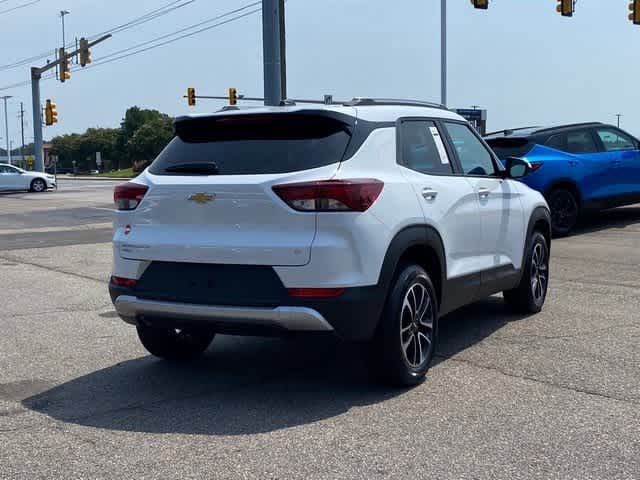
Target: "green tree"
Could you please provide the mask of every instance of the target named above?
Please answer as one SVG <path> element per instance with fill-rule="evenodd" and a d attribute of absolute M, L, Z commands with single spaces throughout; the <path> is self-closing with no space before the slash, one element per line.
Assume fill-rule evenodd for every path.
<path fill-rule="evenodd" d="M 72 168 L 73 164 L 73 160 L 78 160 L 80 156 L 79 149 L 81 135 L 76 133 L 72 134 L 66 134 L 52 138 L 51 142 L 53 149 L 53 153 L 57 155 L 59 160 L 58 167 Z"/>
<path fill-rule="evenodd" d="M 116 169 L 129 167 L 135 162 L 144 165 L 150 163 L 171 139 L 173 134 L 172 118 L 156 110 L 141 109 L 134 106 L 127 110 L 119 128 L 90 128 L 81 134 L 67 134 L 55 137 L 50 141 L 53 145 L 53 153 L 58 155 L 60 167 L 71 168 L 74 160 L 79 171 L 84 171 L 96 168 L 95 158 L 96 152 L 101 152 L 106 165 Z"/>
<path fill-rule="evenodd" d="M 126 111 L 120 127 L 120 134 L 118 139 L 117 148 L 123 153 L 121 154 L 119 168 L 131 166 L 134 161 L 148 158 L 141 158 L 140 155 L 146 156 L 147 152 L 132 151 L 130 146 L 140 144 L 140 139 L 130 143 L 137 130 L 141 128 L 142 126 L 151 122 L 161 122 L 163 126 L 172 122 L 171 117 L 156 110 L 150 109 L 142 109 L 136 106 L 132 106 Z"/>
<path fill-rule="evenodd" d="M 142 168 L 147 165 L 155 158 L 171 139 L 173 135 L 172 120 L 168 117 L 163 117 L 148 122 L 139 127 L 135 132 L 127 144 L 128 150 L 131 157 L 136 162 L 140 163 Z"/>

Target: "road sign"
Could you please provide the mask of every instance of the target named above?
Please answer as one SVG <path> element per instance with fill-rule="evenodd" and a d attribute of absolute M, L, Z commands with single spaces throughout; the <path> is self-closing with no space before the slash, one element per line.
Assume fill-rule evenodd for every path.
<path fill-rule="evenodd" d="M 486 132 L 487 110 L 483 109 L 455 109 L 455 112 L 463 117 L 470 122 L 477 131 L 483 136 Z"/>
<path fill-rule="evenodd" d="M 101 152 L 97 151 L 99 152 L 96 152 L 96 165 L 99 167 L 101 167 L 102 163 Z"/>

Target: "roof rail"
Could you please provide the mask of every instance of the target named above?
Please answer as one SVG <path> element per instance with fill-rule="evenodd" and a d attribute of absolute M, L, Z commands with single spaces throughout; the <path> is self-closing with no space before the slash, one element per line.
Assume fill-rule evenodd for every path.
<path fill-rule="evenodd" d="M 415 100 L 401 99 L 375 98 L 356 97 L 351 100 L 351 101 L 343 103 L 344 106 L 387 106 L 391 105 L 398 106 L 413 106 L 435 108 L 448 110 L 446 106 L 438 103 Z"/>
<path fill-rule="evenodd" d="M 569 128 L 580 127 L 600 125 L 603 125 L 602 122 L 584 122 L 580 123 L 577 123 L 561 125 L 556 126 L 552 127 L 543 128 L 536 131 L 536 133 L 540 133 L 544 132 L 564 129 Z"/>
<path fill-rule="evenodd" d="M 538 129 L 543 128 L 540 126 L 525 126 L 527 127 L 510 128 L 486 133 L 484 136 L 496 135 L 497 134 L 509 135 L 515 132 L 523 130 Z"/>

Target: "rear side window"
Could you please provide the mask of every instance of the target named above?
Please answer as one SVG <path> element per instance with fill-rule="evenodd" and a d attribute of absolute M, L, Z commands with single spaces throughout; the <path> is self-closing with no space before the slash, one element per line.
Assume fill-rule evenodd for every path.
<path fill-rule="evenodd" d="M 409 120 L 401 122 L 402 163 L 405 167 L 418 172 L 426 174 L 452 174 L 452 168 L 442 139 L 433 121 Z"/>
<path fill-rule="evenodd" d="M 566 151 L 570 153 L 580 154 L 583 153 L 593 153 L 598 151 L 597 147 L 593 138 L 589 131 L 578 131 L 574 132 L 570 132 L 566 134 Z"/>
<path fill-rule="evenodd" d="M 495 138 L 486 140 L 487 142 L 498 157 L 502 160 L 504 160 L 509 157 L 523 157 L 533 148 L 533 142 L 523 137 L 512 138 L 506 137 L 504 138 Z"/>
<path fill-rule="evenodd" d="M 199 174 L 240 175 L 285 173 L 316 168 L 340 162 L 344 155 L 350 139 L 350 125 L 331 117 L 306 114 L 267 114 L 263 115 L 236 115 L 187 119 L 176 123 L 176 136 L 150 166 L 149 172 L 158 175 L 195 175 Z"/>
<path fill-rule="evenodd" d="M 546 146 L 554 149 L 564 151 L 566 148 L 566 135 L 562 134 L 557 134 L 549 137 L 545 143 Z"/>

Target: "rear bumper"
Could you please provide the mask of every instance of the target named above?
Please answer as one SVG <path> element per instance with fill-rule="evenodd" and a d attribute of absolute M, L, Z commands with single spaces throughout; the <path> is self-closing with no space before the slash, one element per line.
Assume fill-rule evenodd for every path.
<path fill-rule="evenodd" d="M 334 330 L 319 312 L 309 308 L 300 307 L 253 308 L 249 307 L 231 307 L 168 302 L 141 299 L 134 296 L 120 295 L 114 302 L 115 308 L 120 317 L 129 323 L 137 324 L 146 320 L 160 317 L 169 318 L 177 322 L 184 321 L 192 324 L 209 325 L 222 325 L 230 322 L 249 326 L 254 325 L 259 327 L 278 328 L 290 331 L 303 332 L 330 332 Z"/>
<path fill-rule="evenodd" d="M 136 325 L 155 325 L 164 327 L 197 326 L 205 326 L 217 332 L 241 335 L 284 335 L 292 333 L 323 333 L 333 335 L 347 341 L 365 341 L 373 338 L 385 301 L 385 296 L 382 288 L 378 286 L 353 288 L 348 289 L 339 297 L 327 299 L 302 299 L 290 297 L 282 298 L 278 305 L 229 305 L 194 303 L 176 298 L 168 300 L 114 284 L 110 282 L 109 289 L 116 311 L 125 322 Z"/>

